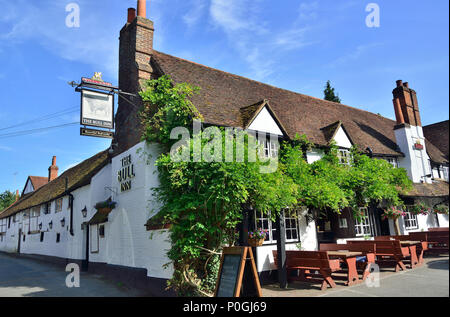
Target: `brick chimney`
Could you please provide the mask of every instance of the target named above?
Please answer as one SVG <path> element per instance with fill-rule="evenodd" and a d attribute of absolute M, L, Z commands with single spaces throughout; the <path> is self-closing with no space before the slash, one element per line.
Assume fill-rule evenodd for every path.
<path fill-rule="evenodd" d="M 137 17 L 135 8 L 128 8 L 127 22 L 120 32 L 119 57 L 119 87 L 122 91 L 130 93 L 138 93 L 144 86 L 145 81 L 155 77 L 153 69 L 151 65 L 151 57 L 153 49 L 153 35 L 154 33 L 153 22 L 146 18 L 146 0 L 138 0 L 137 5 Z M 137 114 L 142 104 L 141 97 L 126 96 L 135 106 L 126 101 L 122 98 L 119 98 L 118 105 L 118 109 L 115 120 L 116 126 L 115 138 L 112 144 L 116 144 L 114 148 L 114 156 L 119 154 L 134 145 L 140 142 L 141 132 L 140 121 Z"/>
<path fill-rule="evenodd" d="M 397 80 L 396 84 L 397 86 L 393 91 L 393 102 L 396 116 L 397 124 L 401 124 L 406 123 L 412 126 L 421 126 L 421 122 L 416 93 L 414 90 L 409 88 L 409 84 L 407 82 L 403 83 L 402 80 Z"/>
<path fill-rule="evenodd" d="M 19 192 L 19 190 L 16 190 L 16 194 L 15 201 L 18 201 L 20 197 Z"/>
<path fill-rule="evenodd" d="M 49 172 L 48 177 L 48 181 L 50 182 L 58 177 L 58 171 L 59 169 L 57 165 L 56 167 L 56 156 L 53 156 L 52 160 L 52 164 L 48 169 Z"/>

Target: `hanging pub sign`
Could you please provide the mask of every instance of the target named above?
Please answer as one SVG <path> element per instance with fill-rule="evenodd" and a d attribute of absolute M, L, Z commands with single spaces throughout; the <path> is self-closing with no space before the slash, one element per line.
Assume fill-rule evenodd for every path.
<path fill-rule="evenodd" d="M 89 126 L 112 129 L 114 128 L 114 95 L 110 93 L 99 92 L 85 89 L 81 89 L 81 125 Z"/>
<path fill-rule="evenodd" d="M 114 129 L 114 88 L 111 83 L 103 82 L 101 73 L 97 72 L 92 78 L 81 78 L 81 84 L 75 89 L 81 93 L 81 105 L 80 124 L 86 126 L 90 126 L 110 129 Z"/>

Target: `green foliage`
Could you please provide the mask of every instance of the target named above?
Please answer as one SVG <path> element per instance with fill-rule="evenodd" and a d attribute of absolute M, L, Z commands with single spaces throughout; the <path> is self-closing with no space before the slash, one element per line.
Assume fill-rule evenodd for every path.
<path fill-rule="evenodd" d="M 331 84 L 329 80 L 328 80 L 325 87 L 324 94 L 324 99 L 330 101 L 341 103 L 341 99 L 339 98 L 338 94 L 335 94 L 335 88 L 331 87 Z"/>
<path fill-rule="evenodd" d="M 192 135 L 192 121 L 202 118 L 189 99 L 198 89 L 186 84 L 174 85 L 169 77 L 163 77 L 148 82 L 147 90 L 141 93 L 146 104 L 141 112 L 141 117 L 145 127 L 143 139 L 149 142 L 159 142 L 170 148 L 177 140 L 170 140 L 171 128 L 182 127 L 190 128 L 191 136 L 178 152 L 186 151 L 190 160 L 176 161 L 168 150 L 160 155 L 156 162 L 161 185 L 154 192 L 162 207 L 158 215 L 171 225 L 170 229 L 171 249 L 167 252 L 175 271 L 168 285 L 175 288 L 182 295 L 205 295 L 213 292 L 218 269 L 218 255 L 224 245 L 233 245 L 236 240 L 236 225 L 240 223 L 244 204 L 249 204 L 262 213 L 269 214 L 273 220 L 281 209 L 288 208 L 292 211 L 307 208 L 333 211 L 339 214 L 343 208 L 351 207 L 355 210 L 371 201 L 378 202 L 385 200 L 393 204 L 399 204 L 398 191 L 411 185 L 404 169 L 395 169 L 385 161 L 371 159 L 354 149 L 352 165 L 340 165 L 337 156 L 337 147 L 333 144 L 327 149 L 324 157 L 309 165 L 305 155 L 314 145 L 304 136 L 296 136 L 294 140 L 282 143 L 279 153 L 278 168 L 271 173 L 261 173 L 261 167 L 273 162 L 249 162 L 246 150 L 254 150 L 252 137 L 244 133 L 244 162 L 226 160 L 225 147 L 226 131 L 222 128 L 217 131 L 221 138 L 218 148 L 211 148 L 209 153 L 223 159 L 212 163 L 203 159 L 195 161 L 194 148 L 198 140 L 204 150 L 209 141 Z M 232 140 L 234 156 L 237 152 L 237 137 Z"/>
<path fill-rule="evenodd" d="M 7 208 L 13 203 L 15 202 L 16 196 L 15 194 L 8 190 L 7 190 L 0 194 L 0 212 Z"/>

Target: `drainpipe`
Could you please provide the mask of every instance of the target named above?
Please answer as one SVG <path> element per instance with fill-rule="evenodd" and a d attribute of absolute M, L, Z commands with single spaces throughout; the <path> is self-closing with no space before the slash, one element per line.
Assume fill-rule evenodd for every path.
<path fill-rule="evenodd" d="M 73 225 L 73 208 L 74 196 L 70 193 L 68 194 L 70 201 L 70 224 L 69 231 L 71 236 L 74 236 Z"/>
<path fill-rule="evenodd" d="M 70 217 L 69 232 L 71 236 L 74 236 L 73 225 L 73 208 L 74 196 L 69 192 L 67 192 L 68 186 L 68 179 L 66 176 L 65 181 L 65 190 L 69 197 L 70 209 Z"/>

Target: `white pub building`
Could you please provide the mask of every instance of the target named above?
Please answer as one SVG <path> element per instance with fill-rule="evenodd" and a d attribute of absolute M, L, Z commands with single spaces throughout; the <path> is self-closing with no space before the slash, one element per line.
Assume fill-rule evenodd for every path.
<path fill-rule="evenodd" d="M 167 228 L 150 221 L 158 212 L 158 203 L 154 200 L 152 188 L 159 186 L 154 161 L 160 152 L 158 145 L 141 141 L 140 122 L 137 116 L 138 107 L 142 102 L 139 97 L 130 97 L 135 106 L 120 98 L 115 120 L 116 130 L 112 146 L 59 175 L 54 157 L 47 177 L 28 177 L 21 198 L 0 214 L 0 252 L 16 253 L 62 263 L 78 263 L 86 270 L 107 275 L 123 282 L 152 290 L 156 296 L 165 293 L 166 282 L 172 275 L 172 267 L 164 265 L 170 261 L 165 254 L 170 247 Z M 145 80 L 167 74 L 176 82 L 188 82 L 201 88 L 200 93 L 191 99 L 204 118 L 204 124 L 235 127 L 272 134 L 281 139 L 293 139 L 296 134 L 305 134 L 316 147 L 307 153 L 307 161 L 311 163 L 321 158 L 332 140 L 338 145 L 341 163 L 347 164 L 351 146 L 356 144 L 374 159 L 386 160 L 396 167 L 405 168 L 414 183 L 414 189 L 403 197 L 407 205 L 419 200 L 428 200 L 431 204 L 448 203 L 448 121 L 422 128 L 416 93 L 408 84 L 398 80 L 393 92 L 396 121 L 363 110 L 281 89 L 162 53 L 153 48 L 154 23 L 146 18 L 146 0 L 139 0 L 137 10 L 129 9 L 127 22 L 120 32 L 119 57 L 119 88 L 123 91 L 136 93 L 140 91 Z M 320 242 L 333 242 L 394 233 L 393 222 L 381 219 L 382 209 L 375 206 L 363 210 L 366 216 L 362 221 L 356 221 L 349 210 L 344 210 L 341 215 L 332 214 L 319 218 L 310 218 L 311 211 L 306 210 L 297 217 L 285 217 L 286 249 L 317 250 Z M 269 234 L 263 246 L 256 248 L 257 268 L 263 280 L 276 270 L 271 250 L 276 249 L 276 229 L 270 219 L 253 211 L 248 220 L 248 227 L 269 229 Z M 426 216 L 407 214 L 400 222 L 402 233 L 425 230 L 431 227 L 448 227 L 448 216 L 432 214 Z M 276 149 L 267 140 L 265 147 L 268 156 Z"/>

